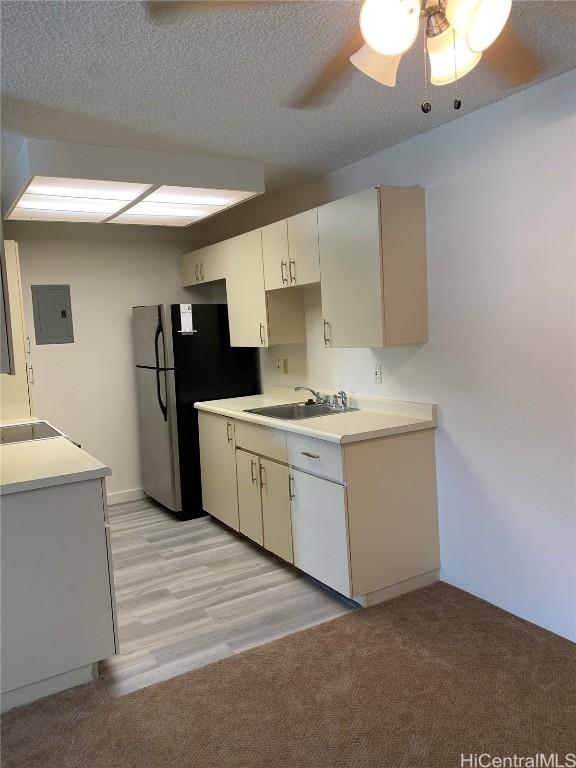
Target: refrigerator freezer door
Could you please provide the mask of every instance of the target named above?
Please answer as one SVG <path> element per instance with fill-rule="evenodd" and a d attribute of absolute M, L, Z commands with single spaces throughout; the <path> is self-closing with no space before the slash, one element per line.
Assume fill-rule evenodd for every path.
<path fill-rule="evenodd" d="M 174 364 L 172 345 L 172 333 L 170 305 L 160 305 L 141 306 L 133 308 L 133 327 L 135 358 L 135 365 L 142 367 L 149 367 L 172 368 Z"/>
<path fill-rule="evenodd" d="M 170 370 L 159 371 L 160 385 L 160 397 L 165 405 L 166 418 L 158 399 L 157 384 L 157 371 L 152 368 L 136 368 L 140 439 L 141 463 L 143 475 L 143 486 L 146 494 L 174 512 L 180 512 L 182 508 L 181 498 L 177 425 L 175 381 L 174 371 Z"/>

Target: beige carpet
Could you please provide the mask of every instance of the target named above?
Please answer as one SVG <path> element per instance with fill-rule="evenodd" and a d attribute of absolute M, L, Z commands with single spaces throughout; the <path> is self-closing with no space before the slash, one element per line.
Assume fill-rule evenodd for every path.
<path fill-rule="evenodd" d="M 90 684 L 8 713 L 3 719 L 3 768 L 290 768 L 309 766 L 332 768 L 447 768 L 460 766 L 460 754 L 485 752 L 500 756 L 576 751 L 576 646 L 449 586 L 439 584 L 377 607 L 346 616 L 115 700 L 100 683 Z"/>

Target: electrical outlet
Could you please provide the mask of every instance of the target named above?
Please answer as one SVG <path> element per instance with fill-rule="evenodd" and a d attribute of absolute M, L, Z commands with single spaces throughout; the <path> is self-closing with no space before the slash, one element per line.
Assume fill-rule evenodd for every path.
<path fill-rule="evenodd" d="M 378 384 L 382 384 L 382 365 L 380 362 L 376 362 L 374 366 L 374 383 Z"/>
<path fill-rule="evenodd" d="M 288 359 L 286 358 L 277 358 L 276 361 L 276 366 L 278 371 L 283 374 L 287 374 L 288 372 Z"/>

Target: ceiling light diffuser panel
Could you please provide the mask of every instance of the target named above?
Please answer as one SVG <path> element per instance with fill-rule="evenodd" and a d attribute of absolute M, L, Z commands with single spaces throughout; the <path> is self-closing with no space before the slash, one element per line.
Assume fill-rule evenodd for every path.
<path fill-rule="evenodd" d="M 257 194 L 251 191 L 243 191 L 172 186 L 159 186 L 144 184 L 34 176 L 7 217 L 14 220 L 105 222 L 124 224 L 171 226 L 186 226 L 224 210 Z"/>

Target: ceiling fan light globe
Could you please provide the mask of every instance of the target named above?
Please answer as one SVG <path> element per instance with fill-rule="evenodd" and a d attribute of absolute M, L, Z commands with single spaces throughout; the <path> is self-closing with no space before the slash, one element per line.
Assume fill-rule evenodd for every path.
<path fill-rule="evenodd" d="M 396 56 L 405 52 L 411 47 L 418 33 L 420 14 L 420 4 L 418 0 L 364 0 L 360 14 L 360 28 L 365 42 L 378 53 L 388 56 Z"/>
<path fill-rule="evenodd" d="M 500 34 L 508 19 L 511 9 L 512 0 L 481 0 L 475 5 L 466 28 L 466 40 L 469 47 L 472 51 L 479 52 L 486 50 L 496 39 Z"/>
<path fill-rule="evenodd" d="M 457 78 L 461 79 L 477 65 L 481 58 L 482 54 L 470 50 L 463 35 L 458 33 L 454 33 L 452 29 L 448 29 L 440 35 L 427 39 L 427 46 L 430 63 L 430 77 L 432 84 L 439 86 L 453 83 Z"/>
<path fill-rule="evenodd" d="M 465 35 L 467 30 L 468 24 L 475 9 L 478 4 L 479 0 L 448 0 L 445 10 L 445 14 L 448 21 L 453 28 L 457 32 Z"/>

